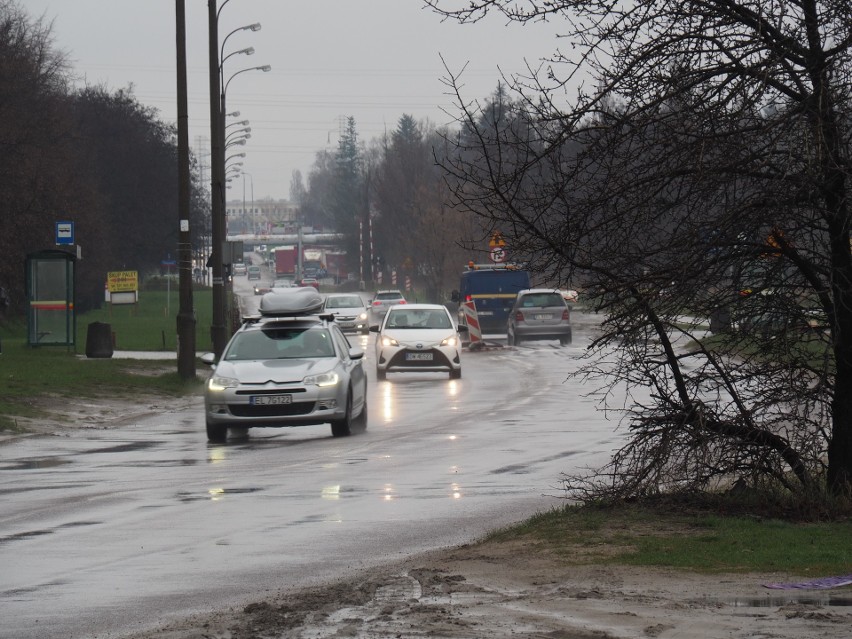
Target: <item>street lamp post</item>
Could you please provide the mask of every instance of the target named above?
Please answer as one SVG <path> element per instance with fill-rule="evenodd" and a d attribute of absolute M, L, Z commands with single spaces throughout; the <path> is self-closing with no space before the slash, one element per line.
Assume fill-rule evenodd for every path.
<path fill-rule="evenodd" d="M 224 90 L 222 86 L 222 62 L 225 41 L 236 32 L 244 30 L 258 31 L 261 25 L 257 23 L 233 30 L 224 39 L 220 50 L 218 32 L 218 19 L 220 11 L 231 0 L 225 0 L 217 10 L 217 0 L 208 0 L 209 60 L 211 149 L 211 234 L 212 252 L 210 262 L 212 270 L 212 312 L 211 335 L 214 353 L 217 359 L 221 356 L 227 341 L 226 316 L 226 294 L 224 276 L 224 253 L 226 237 L 225 208 L 225 125 Z M 244 49 L 234 53 L 252 54 L 254 49 Z"/>
<path fill-rule="evenodd" d="M 217 359 L 222 355 L 227 339 L 225 321 L 225 295 L 223 266 L 225 234 L 224 203 L 224 146 L 221 134 L 221 123 L 224 118 L 224 111 L 220 109 L 220 77 L 217 0 L 208 0 L 210 111 L 211 143 L 211 187 L 212 249 L 210 263 L 212 270 L 212 311 L 211 338 L 215 355 Z"/>

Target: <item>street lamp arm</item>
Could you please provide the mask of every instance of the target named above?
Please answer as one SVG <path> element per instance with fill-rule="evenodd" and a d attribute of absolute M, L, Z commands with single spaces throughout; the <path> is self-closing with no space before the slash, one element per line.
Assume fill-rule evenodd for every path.
<path fill-rule="evenodd" d="M 225 58 L 224 54 L 225 44 L 229 37 L 234 34 L 241 31 L 249 30 L 253 31 L 257 31 L 261 29 L 260 23 L 254 23 L 254 24 L 242 26 L 228 33 L 222 41 L 220 48 L 220 53 L 219 57 L 220 63 L 220 71 Z M 219 11 L 225 6 L 223 4 Z M 226 2 L 230 0 L 226 0 Z"/>
<path fill-rule="evenodd" d="M 261 66 L 252 67 L 240 70 L 231 75 L 231 76 L 225 84 L 222 90 L 222 94 L 223 96 L 227 93 L 227 89 L 231 81 L 238 75 L 249 71 L 258 70 L 264 72 L 268 72 L 272 69 L 270 65 L 263 65 Z"/>

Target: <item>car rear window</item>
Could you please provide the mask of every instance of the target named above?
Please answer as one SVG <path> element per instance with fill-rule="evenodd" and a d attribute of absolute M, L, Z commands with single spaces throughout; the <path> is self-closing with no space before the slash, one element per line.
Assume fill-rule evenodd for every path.
<path fill-rule="evenodd" d="M 398 293 L 378 293 L 375 299 L 382 300 L 389 300 L 402 299 L 402 295 Z"/>
<path fill-rule="evenodd" d="M 565 302 L 562 296 L 558 292 L 551 293 L 533 293 L 525 295 L 521 297 L 519 306 L 523 308 L 532 307 L 540 307 L 565 306 Z"/>

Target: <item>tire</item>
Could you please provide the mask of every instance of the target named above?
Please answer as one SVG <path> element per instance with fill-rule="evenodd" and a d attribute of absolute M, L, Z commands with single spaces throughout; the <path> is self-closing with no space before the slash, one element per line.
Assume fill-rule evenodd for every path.
<path fill-rule="evenodd" d="M 353 421 L 352 416 L 352 393 L 350 389 L 347 395 L 347 398 L 345 414 L 343 418 L 339 420 L 332 420 L 331 425 L 332 435 L 335 437 L 343 437 L 351 435 Z"/>
<path fill-rule="evenodd" d="M 208 441 L 212 443 L 225 443 L 227 436 L 227 426 L 218 425 L 207 422 L 206 427 Z"/>
<path fill-rule="evenodd" d="M 560 345 L 565 346 L 571 344 L 571 338 L 569 337 L 562 337 L 564 338 L 560 338 Z"/>
<path fill-rule="evenodd" d="M 387 376 L 387 375 L 386 371 L 381 370 L 377 368 L 376 373 L 377 380 L 382 381 L 382 380 L 386 380 Z"/>
<path fill-rule="evenodd" d="M 358 417 L 353 420 L 351 430 L 353 432 L 361 433 L 366 431 L 368 423 L 368 408 L 365 394 L 365 397 L 362 410 Z"/>
<path fill-rule="evenodd" d="M 460 379 L 462 376 L 462 372 L 460 368 L 456 370 L 451 370 L 449 374 L 450 379 Z"/>
<path fill-rule="evenodd" d="M 516 345 L 516 339 L 513 332 L 509 331 L 507 331 L 507 344 L 508 346 L 512 346 Z"/>

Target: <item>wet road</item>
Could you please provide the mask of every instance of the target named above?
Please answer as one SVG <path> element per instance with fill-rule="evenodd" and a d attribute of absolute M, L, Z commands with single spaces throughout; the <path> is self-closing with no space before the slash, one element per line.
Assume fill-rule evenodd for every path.
<path fill-rule="evenodd" d="M 52 637 L 120 637 L 188 615 L 259 599 L 264 593 L 311 584 L 414 553 L 465 542 L 559 502 L 559 475 L 603 462 L 618 442 L 614 424 L 598 414 L 581 380 L 566 380 L 588 340 L 590 322 L 575 321 L 575 344 L 561 349 L 554 341 L 464 355 L 464 378 L 450 381 L 444 374 L 391 374 L 386 382 L 375 382 L 372 336 L 351 338 L 365 347 L 370 378 L 368 431 L 349 438 L 332 438 L 328 425 L 287 429 L 252 429 L 248 438 L 221 445 L 207 445 L 200 397 L 196 409 L 159 415 L 117 429 L 72 431 L 68 436 L 31 438 L 0 446 L 0 621 L 0 637 L 22 639 Z"/>

